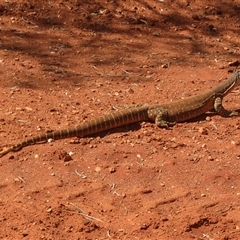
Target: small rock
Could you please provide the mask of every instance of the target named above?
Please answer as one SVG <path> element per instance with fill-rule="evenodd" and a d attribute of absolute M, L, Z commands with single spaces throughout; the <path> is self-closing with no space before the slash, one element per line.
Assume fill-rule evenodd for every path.
<path fill-rule="evenodd" d="M 75 153 L 71 151 L 67 154 L 70 156 L 73 156 L 74 154 Z"/>
<path fill-rule="evenodd" d="M 47 213 L 51 213 L 52 212 L 52 208 L 48 208 L 47 211 Z"/>
<path fill-rule="evenodd" d="M 70 144 L 77 144 L 81 143 L 81 139 L 77 138 L 73 139 L 71 139 L 70 142 Z M 82 145 L 86 145 L 88 143 L 83 141 L 82 140 Z"/>
<path fill-rule="evenodd" d="M 236 61 L 229 62 L 228 65 L 229 66 L 234 66 L 238 67 L 240 65 L 240 61 L 236 60 Z"/>
<path fill-rule="evenodd" d="M 95 169 L 95 172 L 100 172 L 101 171 L 101 167 L 97 166 Z"/>
<path fill-rule="evenodd" d="M 198 132 L 204 135 L 208 135 L 208 132 L 206 128 L 202 127 L 200 127 L 198 131 L 200 131 Z"/>
<path fill-rule="evenodd" d="M 150 225 L 145 223 L 140 227 L 140 230 L 147 230 L 148 229 Z"/>
<path fill-rule="evenodd" d="M 139 159 L 143 159 L 142 158 L 140 154 L 137 154 L 137 156 Z"/>
<path fill-rule="evenodd" d="M 142 194 L 147 194 L 152 193 L 152 190 L 150 189 L 144 189 L 143 191 L 142 189 Z"/>
<path fill-rule="evenodd" d="M 71 161 L 72 159 L 72 158 L 66 151 L 62 150 L 59 155 L 59 160 L 63 160 L 65 162 Z"/>
<path fill-rule="evenodd" d="M 110 167 L 109 170 L 110 173 L 112 173 L 116 172 L 116 169 L 114 167 Z"/>
<path fill-rule="evenodd" d="M 206 119 L 206 121 L 211 121 L 211 117 L 207 116 Z"/>
<path fill-rule="evenodd" d="M 211 32 L 216 32 L 217 30 L 217 29 L 214 25 L 210 24 L 208 27 Z"/>
<path fill-rule="evenodd" d="M 18 178 L 14 178 L 14 182 L 20 182 L 22 181 Z"/>
<path fill-rule="evenodd" d="M 200 15 L 194 14 L 193 13 L 192 18 L 193 20 L 200 21 L 202 19 L 198 16 Z"/>
<path fill-rule="evenodd" d="M 214 161 L 214 158 L 212 156 L 208 156 L 208 160 L 210 161 Z"/>
<path fill-rule="evenodd" d="M 25 110 L 30 111 L 34 110 L 33 109 L 29 107 L 25 107 Z"/>
<path fill-rule="evenodd" d="M 167 64 L 162 64 L 161 67 L 164 68 L 168 68 L 169 66 L 169 64 L 165 63 Z"/>

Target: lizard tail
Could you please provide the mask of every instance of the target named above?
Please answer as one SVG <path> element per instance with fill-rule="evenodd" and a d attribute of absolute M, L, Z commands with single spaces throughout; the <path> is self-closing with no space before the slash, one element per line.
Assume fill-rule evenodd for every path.
<path fill-rule="evenodd" d="M 125 125 L 142 121 L 146 121 L 149 120 L 148 113 L 148 107 L 144 105 L 143 107 L 131 108 L 121 111 L 109 114 L 96 119 L 82 125 L 67 129 L 56 131 L 51 132 L 33 137 L 26 140 L 22 142 L 0 151 L 0 157 L 10 152 L 14 151 L 18 151 L 24 147 L 48 140 L 49 139 L 54 139 L 54 140 L 67 138 L 74 137 L 82 137 L 101 132 L 110 129 Z"/>

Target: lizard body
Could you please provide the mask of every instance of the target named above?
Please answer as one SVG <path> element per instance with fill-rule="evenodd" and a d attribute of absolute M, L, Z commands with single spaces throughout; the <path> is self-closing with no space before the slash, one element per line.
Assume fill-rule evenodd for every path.
<path fill-rule="evenodd" d="M 222 105 L 222 98 L 226 95 L 234 88 L 240 84 L 240 70 L 237 70 L 234 74 L 229 77 L 229 79 L 215 87 L 200 94 L 175 101 L 154 105 L 145 105 L 127 109 L 109 114 L 75 127 L 57 131 L 55 131 L 40 135 L 30 138 L 22 142 L 0 151 L 0 157 L 10 152 L 18 150 L 22 148 L 42 141 L 46 141 L 49 139 L 54 139 L 54 140 L 72 137 L 83 137 L 121 126 L 127 125 L 133 123 L 145 121 L 154 122 L 160 127 L 165 127 L 172 126 L 178 122 L 183 122 L 203 114 L 208 111 L 215 109 L 218 114 L 224 117 L 238 115 L 238 113 L 234 111 L 227 111 Z"/>

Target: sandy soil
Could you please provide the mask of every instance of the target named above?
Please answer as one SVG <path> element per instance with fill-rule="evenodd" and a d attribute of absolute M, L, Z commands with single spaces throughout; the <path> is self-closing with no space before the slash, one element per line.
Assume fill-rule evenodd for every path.
<path fill-rule="evenodd" d="M 17 143 L 28 137 L 54 130 L 75 126 L 106 113 L 137 103 L 158 103 L 193 95 L 219 84 L 238 68 L 240 57 L 239 37 L 240 33 L 240 0 L 213 1 L 157 0 L 116 1 L 112 0 L 86 1 L 79 0 L 61 1 L 8 0 L 0 2 L 0 92 L 0 149 Z M 208 114 L 192 121 L 176 125 L 170 129 L 160 129 L 152 123 L 133 124 L 92 137 L 79 139 L 67 139 L 34 145 L 4 156 L 0 160 L 0 239 L 212 239 L 216 240 L 239 239 L 240 233 L 240 117 L 224 118 L 214 114 Z M 225 98 L 225 107 L 231 109 L 240 109 L 238 88 Z M 71 159 L 66 157 L 66 153 L 72 153 Z"/>

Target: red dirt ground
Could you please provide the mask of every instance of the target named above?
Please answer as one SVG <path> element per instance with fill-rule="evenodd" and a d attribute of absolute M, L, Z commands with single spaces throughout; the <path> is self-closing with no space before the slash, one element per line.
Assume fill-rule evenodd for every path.
<path fill-rule="evenodd" d="M 126 1 L 102 0 L 89 2 L 80 0 L 60 1 L 9 0 L 0 2 L 0 71 L 1 75 L 0 86 L 1 95 L 0 118 L 0 149 L 19 142 L 26 138 L 50 131 L 77 125 L 106 113 L 137 103 L 153 103 L 169 101 L 196 94 L 218 84 L 228 77 L 239 66 L 240 54 L 239 38 L 240 32 L 240 0 L 208 1 L 132 0 Z M 212 114 L 175 126 L 170 129 L 160 129 L 152 123 L 135 124 L 119 128 L 91 138 L 61 140 L 31 146 L 4 156 L 0 160 L 0 239 L 211 239 L 217 240 L 240 239 L 240 117 L 225 118 Z M 225 98 L 226 109 L 240 109 L 238 88 Z M 64 157 L 67 152 L 73 154 L 71 160 Z"/>

